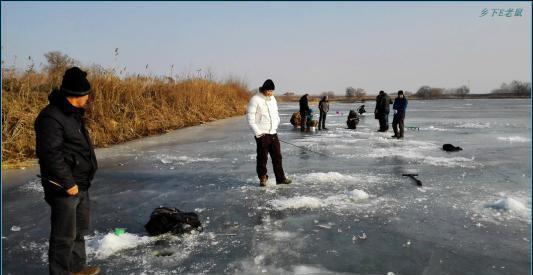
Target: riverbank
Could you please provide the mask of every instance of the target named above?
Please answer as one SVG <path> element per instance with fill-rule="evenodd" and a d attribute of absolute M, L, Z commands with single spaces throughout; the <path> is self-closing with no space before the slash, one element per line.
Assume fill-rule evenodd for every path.
<path fill-rule="evenodd" d="M 114 74 L 107 72 L 89 71 L 89 80 L 92 86 L 91 103 L 87 111 L 86 119 L 89 131 L 94 145 L 99 148 L 165 132 L 234 116 L 243 115 L 250 94 L 245 84 L 232 80 L 221 82 L 203 78 L 194 78 L 177 81 L 172 79 L 147 76 L 134 76 L 121 78 Z M 5 70 L 2 74 L 2 168 L 19 167 L 35 164 L 35 138 L 33 123 L 40 110 L 48 104 L 47 98 L 51 90 L 60 84 L 57 76 L 34 72 L 17 73 Z"/>

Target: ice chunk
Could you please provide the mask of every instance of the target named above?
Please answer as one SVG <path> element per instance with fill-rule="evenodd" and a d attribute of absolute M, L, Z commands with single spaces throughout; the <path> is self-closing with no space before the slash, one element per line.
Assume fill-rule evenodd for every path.
<path fill-rule="evenodd" d="M 369 194 L 362 190 L 356 189 L 353 190 L 348 192 L 347 191 L 347 195 L 351 200 L 356 201 L 365 200 L 369 198 Z"/>
<path fill-rule="evenodd" d="M 113 233 L 109 233 L 101 238 L 96 237 L 95 239 L 88 242 L 89 250 L 94 252 L 96 259 L 104 259 L 122 250 L 134 248 L 138 246 L 143 245 L 149 243 L 156 239 L 146 236 L 138 236 L 134 234 L 129 233 L 125 233 L 119 236 Z"/>
<path fill-rule="evenodd" d="M 281 199 L 276 199 L 271 201 L 271 204 L 274 209 L 281 210 L 289 209 L 310 208 L 318 208 L 323 205 L 321 200 L 317 198 L 313 197 L 303 196 L 296 196 L 296 197 Z"/>
<path fill-rule="evenodd" d="M 265 256 L 263 255 L 259 255 L 254 258 L 254 262 L 256 265 L 260 265 L 264 260 Z"/>
<path fill-rule="evenodd" d="M 526 216 L 529 214 L 530 210 L 521 202 L 511 197 L 505 197 L 497 200 L 493 202 L 486 204 L 486 207 L 499 211 L 501 211 L 508 212 L 506 211 L 512 212 L 520 216 Z"/>

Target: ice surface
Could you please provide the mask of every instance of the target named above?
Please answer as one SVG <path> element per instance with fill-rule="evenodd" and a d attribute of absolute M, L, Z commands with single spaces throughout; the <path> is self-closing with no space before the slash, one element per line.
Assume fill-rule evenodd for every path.
<path fill-rule="evenodd" d="M 362 118 L 356 130 L 345 129 L 348 109 L 357 109 L 359 104 L 332 103 L 326 123 L 329 130 L 303 134 L 287 123 L 298 103 L 280 104 L 282 119 L 278 138 L 304 148 L 281 143 L 285 174 L 294 181 L 289 185 L 277 185 L 270 160 L 268 186 L 259 189 L 256 171 L 256 144 L 244 117 L 209 123 L 96 151 L 100 168 L 91 187 L 91 232 L 87 238 L 88 263 L 101 266 L 107 274 L 385 274 L 525 274 L 530 271 L 531 189 L 531 108 L 529 100 L 456 100 L 412 101 L 406 116 L 406 126 L 419 128 L 406 129 L 404 140 L 391 139 L 392 131 L 385 133 L 376 132 L 378 124 L 371 113 Z M 44 274 L 46 270 L 50 215 L 35 168 L 22 171 L 3 171 L 4 251 L 4 272 L 8 274 Z M 162 205 L 197 212 L 204 226 L 204 232 L 179 236 L 148 237 L 143 227 L 153 209 Z M 445 142 L 462 147 L 463 151 L 448 153 L 441 149 Z M 418 187 L 412 179 L 401 176 L 405 173 L 416 173 L 424 186 Z M 117 227 L 127 228 L 127 233 L 120 237 L 108 232 Z M 19 232 L 10 231 L 13 224 L 21 228 Z M 371 112 L 374 104 L 366 102 L 366 109 Z"/>

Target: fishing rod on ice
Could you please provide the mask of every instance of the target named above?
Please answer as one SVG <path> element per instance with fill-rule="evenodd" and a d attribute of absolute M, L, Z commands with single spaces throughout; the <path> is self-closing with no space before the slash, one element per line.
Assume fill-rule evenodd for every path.
<path fill-rule="evenodd" d="M 279 141 L 284 143 L 298 148 L 303 149 L 310 152 L 320 155 L 328 157 L 332 157 L 326 154 L 314 151 L 309 149 L 305 147 L 299 146 L 289 142 L 279 139 Z"/>
<path fill-rule="evenodd" d="M 299 146 L 283 140 L 279 139 L 279 141 L 292 146 L 308 151 L 316 154 L 328 157 L 332 157 L 332 156 L 318 152 L 311 150 L 305 147 Z M 415 178 L 419 174 L 402 174 L 402 176 L 409 177 L 415 181 L 418 186 L 422 186 L 422 182 L 419 179 Z"/>

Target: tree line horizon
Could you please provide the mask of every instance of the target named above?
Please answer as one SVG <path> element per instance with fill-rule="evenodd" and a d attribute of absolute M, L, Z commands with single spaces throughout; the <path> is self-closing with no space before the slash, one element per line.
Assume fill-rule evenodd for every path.
<path fill-rule="evenodd" d="M 100 65 L 94 64 L 88 67 L 83 65 L 75 59 L 58 51 L 51 51 L 44 54 L 48 64 L 41 64 L 41 72 L 47 72 L 51 75 L 61 76 L 61 71 L 70 66 L 79 66 L 94 72 L 102 73 L 107 72 L 117 73 L 126 77 L 126 71 L 127 67 L 125 67 L 107 69 Z M 405 96 L 423 99 L 431 99 L 452 97 L 455 98 L 463 98 L 470 94 L 470 88 L 466 85 L 454 88 L 444 88 L 427 85 L 423 85 L 415 92 L 404 90 Z M 488 94 L 495 95 L 525 97 L 531 97 L 531 82 L 514 80 L 509 83 L 504 82 L 497 88 L 492 89 Z M 369 94 L 364 88 L 349 86 L 344 90 L 344 95 L 340 95 L 333 91 L 326 91 L 311 95 L 313 96 L 327 96 L 332 98 L 362 99 L 375 94 Z M 188 75 L 183 76 L 184 79 L 197 78 L 214 79 L 214 74 L 210 69 L 201 74 L 197 69 L 196 75 Z M 174 65 L 171 65 L 169 76 L 158 76 L 163 80 L 173 83 L 183 77 L 178 76 L 174 77 L 173 74 Z M 37 71 L 30 55 L 27 59 L 31 62 L 24 71 L 27 73 Z M 280 95 L 288 98 L 303 94 L 305 93 L 286 92 Z M 17 70 L 14 66 L 10 69 L 6 68 L 4 60 L 2 60 L 2 71 L 13 70 Z M 232 79 L 246 87 L 244 80 Z M 115 59 L 119 55 L 117 47 L 114 52 Z M 137 73 L 129 76 L 142 77 L 142 74 Z M 253 93 L 258 91 L 257 88 L 249 91 Z M 147 71 L 149 67 L 147 63 L 146 67 Z M 149 75 L 147 76 L 152 78 L 155 76 Z"/>

